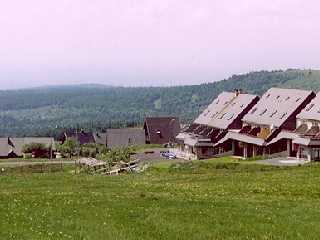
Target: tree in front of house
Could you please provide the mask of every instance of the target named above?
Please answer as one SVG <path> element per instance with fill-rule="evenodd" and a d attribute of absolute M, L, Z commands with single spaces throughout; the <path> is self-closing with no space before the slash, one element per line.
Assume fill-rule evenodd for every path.
<path fill-rule="evenodd" d="M 102 144 L 88 143 L 89 144 L 84 144 L 81 146 L 80 155 L 83 157 L 91 157 L 95 158 L 96 156 L 100 154 L 107 153 L 108 151 L 108 149 L 103 145 Z"/>
<path fill-rule="evenodd" d="M 76 140 L 72 139 L 67 139 L 63 144 L 59 144 L 57 147 L 57 150 L 64 156 L 72 158 L 71 157 L 78 154 L 80 150 L 79 149 L 79 145 Z"/>
<path fill-rule="evenodd" d="M 122 162 L 126 162 L 126 163 L 130 161 L 130 158 L 133 152 L 133 149 L 130 147 L 125 147 L 127 148 L 109 149 L 108 151 L 98 154 L 97 157 L 99 160 L 103 160 L 104 161 L 108 164 L 110 170 L 112 166 L 114 166 Z"/>
<path fill-rule="evenodd" d="M 26 155 L 30 155 L 30 157 L 36 157 L 34 158 L 44 157 L 48 157 L 50 152 L 50 148 L 48 148 L 45 144 L 39 143 L 29 143 L 31 144 L 27 144 L 23 145 L 22 149 L 22 153 L 23 153 Z"/>

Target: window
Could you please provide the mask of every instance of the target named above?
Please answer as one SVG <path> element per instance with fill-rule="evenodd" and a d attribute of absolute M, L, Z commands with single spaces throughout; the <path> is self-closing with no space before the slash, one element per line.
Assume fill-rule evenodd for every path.
<path fill-rule="evenodd" d="M 219 118 L 219 119 L 223 119 L 223 118 L 226 114 L 227 113 L 223 113 Z"/>
<path fill-rule="evenodd" d="M 285 99 L 287 101 L 291 98 L 289 96 Z"/>
<path fill-rule="evenodd" d="M 310 111 L 314 106 L 316 104 L 310 104 L 306 109 L 306 111 Z"/>
<path fill-rule="evenodd" d="M 265 97 L 268 98 L 270 97 L 270 94 L 269 94 Z"/>
<path fill-rule="evenodd" d="M 164 138 L 163 137 L 162 134 L 160 130 L 157 130 L 156 132 L 160 139 Z"/>
<path fill-rule="evenodd" d="M 228 120 L 230 120 L 234 117 L 234 113 L 232 114 L 230 115 L 232 116 L 229 116 Z"/>
<path fill-rule="evenodd" d="M 296 102 L 300 101 L 301 98 L 297 98 L 296 101 Z"/>
<path fill-rule="evenodd" d="M 281 119 L 283 119 L 287 114 L 288 113 L 283 113 L 280 118 Z"/>
<path fill-rule="evenodd" d="M 278 99 L 280 98 L 280 95 L 279 95 L 275 98 Z"/>
<path fill-rule="evenodd" d="M 216 102 L 216 104 L 219 104 L 219 98 Z"/>
<path fill-rule="evenodd" d="M 255 109 L 252 109 L 251 114 L 254 114 L 257 110 L 257 108 L 253 108 Z"/>
<path fill-rule="evenodd" d="M 207 110 L 204 112 L 204 116 L 207 116 L 210 112 L 211 111 Z"/>
<path fill-rule="evenodd" d="M 269 116 L 272 117 L 277 113 L 277 110 L 276 110 Z"/>
<path fill-rule="evenodd" d="M 267 109 L 265 109 L 260 113 L 260 117 L 261 116 L 267 112 Z"/>
<path fill-rule="evenodd" d="M 242 104 L 241 103 L 240 108 L 243 108 L 244 106 L 244 104 Z"/>

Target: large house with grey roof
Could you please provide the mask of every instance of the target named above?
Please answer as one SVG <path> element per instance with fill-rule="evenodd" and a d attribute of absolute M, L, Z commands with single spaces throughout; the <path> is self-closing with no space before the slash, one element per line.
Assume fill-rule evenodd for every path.
<path fill-rule="evenodd" d="M 297 115 L 296 125 L 297 125 L 295 130 L 291 132 L 282 133 L 278 138 L 286 139 L 291 143 L 287 145 L 292 149 L 291 152 L 295 154 L 297 158 L 302 158 L 310 160 L 314 160 L 319 161 L 320 159 L 320 91 L 315 98 Z"/>
<path fill-rule="evenodd" d="M 231 141 L 233 154 L 246 158 L 261 155 L 269 155 L 283 153 L 289 156 L 296 156 L 295 148 L 293 148 L 293 139 L 296 135 L 293 131 L 295 130 L 297 125 L 296 118 L 299 113 L 306 107 L 315 96 L 315 94 L 311 91 L 289 89 L 271 88 L 262 96 L 260 100 L 243 118 L 243 127 L 239 130 L 232 130 L 222 139 L 214 145 L 217 146 Z"/>
<path fill-rule="evenodd" d="M 259 96 L 242 93 L 239 89 L 234 92 L 222 92 L 187 129 L 185 129 L 176 137 L 178 144 L 177 152 L 179 156 L 188 159 L 203 159 L 231 150 L 228 144 L 222 145 L 222 144 L 218 147 L 214 147 L 215 142 L 216 143 L 226 135 L 229 129 L 241 129 L 242 125 L 242 117 L 256 104 L 259 99 Z"/>

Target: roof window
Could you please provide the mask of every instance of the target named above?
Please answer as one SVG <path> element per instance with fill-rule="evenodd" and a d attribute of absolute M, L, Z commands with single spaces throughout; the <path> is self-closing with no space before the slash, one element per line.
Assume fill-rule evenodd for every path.
<path fill-rule="evenodd" d="M 296 101 L 296 102 L 300 101 L 301 98 L 297 98 Z"/>
<path fill-rule="evenodd" d="M 234 112 L 233 114 L 226 120 L 231 120 L 234 116 Z"/>
<path fill-rule="evenodd" d="M 269 116 L 272 117 L 277 113 L 277 110 L 276 110 Z"/>
<path fill-rule="evenodd" d="M 244 104 L 242 104 L 241 103 L 240 108 L 243 108 L 244 106 Z"/>
<path fill-rule="evenodd" d="M 270 94 L 269 94 L 265 97 L 268 98 L 270 97 Z"/>
<path fill-rule="evenodd" d="M 257 108 L 253 108 L 255 109 L 252 109 L 251 114 L 254 114 L 257 110 Z"/>
<path fill-rule="evenodd" d="M 285 99 L 287 101 L 291 98 L 289 96 Z"/>
<path fill-rule="evenodd" d="M 306 111 L 310 111 L 314 106 L 316 104 L 310 104 L 306 109 Z"/>
<path fill-rule="evenodd" d="M 267 112 L 267 109 L 265 109 L 260 113 L 260 117 L 261 116 Z"/>
<path fill-rule="evenodd" d="M 281 119 L 283 119 L 287 114 L 288 113 L 283 113 L 280 118 Z"/>
<path fill-rule="evenodd" d="M 278 99 L 280 98 L 280 95 L 279 95 L 275 98 Z"/>
<path fill-rule="evenodd" d="M 223 113 L 219 118 L 219 119 L 223 119 L 223 118 L 226 114 L 227 113 Z"/>

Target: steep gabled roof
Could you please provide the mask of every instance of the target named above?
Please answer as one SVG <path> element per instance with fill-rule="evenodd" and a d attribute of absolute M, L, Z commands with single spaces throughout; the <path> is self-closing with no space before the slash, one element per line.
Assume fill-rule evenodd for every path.
<path fill-rule="evenodd" d="M 256 95 L 246 94 L 240 94 L 236 95 L 235 93 L 229 92 L 222 92 L 207 108 L 194 122 L 195 124 L 208 125 L 208 126 L 220 129 L 227 129 L 230 125 L 248 106 L 250 104 L 256 99 L 257 101 L 258 97 Z"/>
<path fill-rule="evenodd" d="M 144 128 L 146 132 L 147 139 L 145 139 L 151 142 L 149 143 L 156 144 L 162 144 L 167 143 L 171 141 L 174 141 L 180 130 L 180 125 L 179 118 L 175 117 L 147 117 L 144 124 Z"/>
<path fill-rule="evenodd" d="M 271 88 L 263 95 L 258 103 L 252 109 L 249 113 L 244 116 L 243 121 L 255 124 L 279 127 L 286 122 L 286 121 L 308 98 L 314 94 L 312 91 L 301 90 L 293 89 L 289 89 Z"/>
<path fill-rule="evenodd" d="M 320 121 L 320 92 L 318 92 L 315 98 L 302 110 L 300 114 L 297 115 L 297 118 L 301 119 L 310 120 L 315 120 Z"/>

